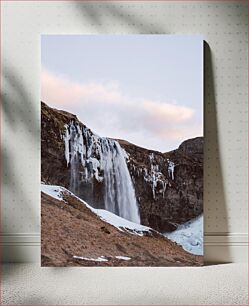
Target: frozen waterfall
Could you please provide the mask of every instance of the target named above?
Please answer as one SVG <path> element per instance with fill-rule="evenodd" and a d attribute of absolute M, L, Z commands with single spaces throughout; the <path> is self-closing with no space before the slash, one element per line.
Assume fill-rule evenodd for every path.
<path fill-rule="evenodd" d="M 140 217 L 133 184 L 130 175 L 126 162 L 126 155 L 118 142 L 108 138 L 100 137 L 93 133 L 86 127 L 81 127 L 76 123 L 72 121 L 67 125 L 65 125 L 64 144 L 65 142 L 65 157 L 69 168 L 70 166 L 70 187 L 71 191 L 77 194 L 81 182 L 91 182 L 95 179 L 99 182 L 104 184 L 104 190 L 103 199 L 105 209 L 119 216 L 136 223 L 140 223 Z"/>

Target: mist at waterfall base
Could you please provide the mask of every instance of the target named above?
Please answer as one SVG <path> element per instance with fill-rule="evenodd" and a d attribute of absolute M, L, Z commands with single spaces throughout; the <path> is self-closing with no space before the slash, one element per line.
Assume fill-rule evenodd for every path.
<path fill-rule="evenodd" d="M 123 218 L 136 223 L 140 223 L 139 211 L 136 199 L 135 192 L 126 161 L 127 155 L 118 142 L 112 139 L 101 137 L 91 132 L 91 130 L 84 126 L 83 127 L 72 121 L 65 126 L 65 135 L 63 136 L 65 145 L 65 156 L 68 168 L 70 166 L 70 184 L 69 189 L 75 194 L 96 208 L 103 208 Z M 97 188 L 99 191 L 99 196 L 92 192 Z"/>

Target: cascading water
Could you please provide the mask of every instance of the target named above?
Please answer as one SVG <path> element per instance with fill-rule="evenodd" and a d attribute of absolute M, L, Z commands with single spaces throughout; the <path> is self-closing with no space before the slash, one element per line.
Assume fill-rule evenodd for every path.
<path fill-rule="evenodd" d="M 122 149 L 117 141 L 112 140 L 108 139 L 104 139 L 103 146 L 102 145 L 103 153 L 103 168 L 104 172 L 105 192 L 105 205 L 106 209 L 124 218 L 137 223 L 140 223 L 140 221 L 136 199 L 133 184 L 127 166 L 124 154 Z"/>
<path fill-rule="evenodd" d="M 72 124 L 70 124 L 70 125 L 66 127 L 66 132 L 64 137 L 65 145 L 65 151 L 67 163 L 68 166 L 70 162 L 70 184 L 69 188 L 73 193 L 78 194 L 79 169 L 79 161 L 78 154 L 80 147 L 80 134 L 77 133 L 77 131 L 76 127 Z"/>
<path fill-rule="evenodd" d="M 126 162 L 126 156 L 124 151 L 118 142 L 108 138 L 100 137 L 93 133 L 86 127 L 81 128 L 80 126 L 72 121 L 72 122 L 64 127 L 66 129 L 64 137 L 65 147 L 65 156 L 68 166 L 70 166 L 70 190 L 76 194 L 79 193 L 79 187 L 81 182 L 91 182 L 95 179 L 99 182 L 103 182 L 104 186 L 104 192 L 103 199 L 105 209 L 119 216 L 136 223 L 140 223 L 140 217 L 134 188 Z M 84 172 L 79 167 L 83 167 Z"/>

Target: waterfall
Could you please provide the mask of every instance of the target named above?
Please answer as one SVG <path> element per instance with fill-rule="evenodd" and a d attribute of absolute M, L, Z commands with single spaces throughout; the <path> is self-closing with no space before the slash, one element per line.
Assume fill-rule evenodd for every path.
<path fill-rule="evenodd" d="M 105 193 L 105 208 L 109 211 L 113 212 L 118 215 L 128 220 L 138 223 L 140 223 L 140 219 L 133 184 L 127 166 L 123 150 L 118 142 L 110 139 L 105 139 L 102 146 L 103 150 L 103 165 L 104 171 Z"/>
<path fill-rule="evenodd" d="M 78 132 L 74 124 L 69 124 L 71 125 L 66 125 L 66 132 L 64 137 L 65 147 L 65 156 L 67 163 L 68 166 L 70 162 L 70 184 L 69 188 L 73 193 L 77 195 L 78 193 L 79 170 L 79 157 L 78 159 L 79 146 L 80 140 L 79 142 L 80 134 L 76 133 Z"/>
<path fill-rule="evenodd" d="M 98 136 L 85 127 L 81 127 L 73 121 L 66 125 L 64 137 L 65 147 L 65 156 L 67 163 L 70 168 L 70 190 L 76 194 L 78 194 L 81 182 L 86 182 L 91 183 L 95 180 L 104 184 L 104 190 L 103 199 L 105 209 L 119 216 L 136 223 L 140 223 L 140 217 L 133 184 L 131 178 L 126 161 L 126 155 L 124 151 L 116 140 Z"/>

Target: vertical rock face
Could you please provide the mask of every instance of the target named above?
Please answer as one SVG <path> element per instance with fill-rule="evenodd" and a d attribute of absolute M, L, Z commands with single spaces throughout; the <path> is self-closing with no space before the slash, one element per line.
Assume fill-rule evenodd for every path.
<path fill-rule="evenodd" d="M 128 162 L 128 167 L 135 186 L 136 194 L 140 208 L 141 222 L 163 232 L 175 230 L 178 224 L 181 224 L 201 214 L 203 210 L 203 137 L 185 140 L 176 150 L 166 153 L 162 153 L 141 148 L 121 140 L 120 143 L 125 149 L 129 157 Z"/>
<path fill-rule="evenodd" d="M 94 207 L 106 209 L 129 220 L 139 223 L 140 222 L 162 232 L 175 230 L 177 224 L 181 224 L 202 213 L 203 181 L 203 138 L 199 137 L 185 141 L 176 150 L 166 153 L 162 153 L 142 148 L 122 140 L 115 140 L 98 136 L 78 120 L 76 116 L 66 112 L 53 109 L 42 102 L 41 107 L 41 178 L 44 183 L 64 186 Z"/>

